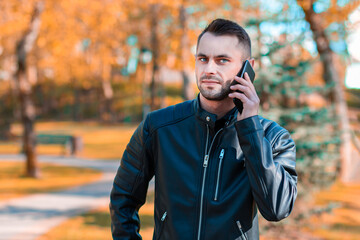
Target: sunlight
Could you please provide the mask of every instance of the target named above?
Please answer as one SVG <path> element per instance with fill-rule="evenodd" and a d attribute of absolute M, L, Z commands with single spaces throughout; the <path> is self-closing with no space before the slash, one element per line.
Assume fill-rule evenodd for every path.
<path fill-rule="evenodd" d="M 355 28 L 351 34 L 349 34 L 348 41 L 348 50 L 350 54 L 354 61 L 347 69 L 346 74 L 345 80 L 345 84 L 347 88 L 360 88 L 360 78 L 359 80 L 360 72 L 360 44 L 359 46 L 360 38 L 360 8 L 359 8 L 353 12 L 349 17 L 350 24 L 354 24 Z"/>

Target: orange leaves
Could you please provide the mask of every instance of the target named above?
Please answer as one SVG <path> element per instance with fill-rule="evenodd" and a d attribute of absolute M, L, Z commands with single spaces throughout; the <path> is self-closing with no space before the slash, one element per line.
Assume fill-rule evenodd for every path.
<path fill-rule="evenodd" d="M 322 19 L 322 23 L 326 29 L 329 25 L 335 22 L 342 22 L 347 21 L 347 20 L 349 16 L 354 10 L 360 6 L 360 0 L 349 1 L 346 5 L 342 6 L 338 6 L 338 1 L 332 0 L 330 3 L 329 7 L 324 11 L 320 13 L 318 13 L 320 19 Z M 305 12 L 316 14 L 313 9 L 315 1 L 316 0 L 297 0 L 297 3 L 302 7 Z"/>
<path fill-rule="evenodd" d="M 184 61 L 189 67 L 193 67 L 191 48 L 196 44 L 197 37 L 200 32 L 200 28 L 210 22 L 213 18 L 222 17 L 233 19 L 240 23 L 249 18 L 260 18 L 258 5 L 244 6 L 244 2 L 236 0 L 203 0 L 199 1 L 191 0 L 148 0 L 144 1 L 132 0 L 65 0 L 61 1 L 55 0 L 47 0 L 44 11 L 41 16 L 42 24 L 37 42 L 35 58 L 39 67 L 46 66 L 46 72 L 50 69 L 54 72 L 54 77 L 60 82 L 67 82 L 73 79 L 95 78 L 96 75 L 103 75 L 100 65 L 106 65 L 110 67 L 121 68 L 126 65 L 130 55 L 131 49 L 126 42 L 128 36 L 135 35 L 139 38 L 135 48 L 151 48 L 151 5 L 159 5 L 159 11 L 156 20 L 158 24 L 158 34 L 161 44 L 158 64 L 163 65 L 167 63 L 177 69 L 184 68 Z M 36 0 L 25 1 L 15 0 L 13 1 L 0 1 L 0 44 L 10 56 L 14 52 L 16 42 L 30 20 L 31 7 Z M 334 21 L 344 21 L 350 12 L 360 5 L 360 0 L 354 0 L 341 7 L 337 6 L 334 0 L 329 10 L 319 15 L 321 22 L 327 26 Z M 297 0 L 298 4 L 305 10 L 310 10 L 314 0 Z M 181 27 L 180 19 L 181 5 L 187 14 L 186 28 Z M 181 42 L 185 34 L 187 38 L 187 46 L 183 46 Z M 44 78 L 44 71 L 40 69 L 39 76 Z M 181 58 L 181 54 L 186 55 L 187 61 Z M 118 60 L 122 59 L 121 65 Z"/>
<path fill-rule="evenodd" d="M 139 38 L 136 48 L 151 48 L 151 17 L 150 10 L 152 5 L 159 5 L 159 10 L 156 21 L 159 25 L 158 32 L 161 45 L 159 56 L 160 65 L 165 64 L 171 55 L 175 62 L 171 65 L 177 68 L 181 68 L 184 61 L 180 56 L 183 51 L 187 51 L 188 65 L 193 66 L 191 48 L 195 43 L 198 33 L 199 22 L 207 22 L 216 15 L 223 16 L 230 15 L 233 10 L 229 11 L 223 8 L 225 1 L 221 0 L 148 0 L 144 1 L 130 0 L 95 0 L 91 1 L 85 0 L 47 0 L 41 18 L 42 23 L 36 44 L 35 52 L 29 53 L 34 55 L 37 62 L 37 66 L 44 69 L 39 69 L 39 78 L 48 79 L 51 75 L 44 72 L 53 72 L 52 80 L 65 83 L 73 79 L 96 78 L 97 75 L 103 75 L 101 65 L 113 66 L 120 69 L 125 66 L 118 63 L 117 59 L 124 59 L 127 64 L 131 49 L 126 42 L 128 36 L 135 35 Z M 9 55 L 14 54 L 16 43 L 29 22 L 33 3 L 38 0 L 31 0 L 25 1 L 15 0 L 13 1 L 0 1 L 0 44 Z M 190 12 L 186 30 L 180 27 L 179 18 L 181 5 L 185 7 Z M 189 39 L 187 46 L 182 47 L 180 42 L 184 33 Z M 235 0 L 227 1 L 235 10 L 239 3 Z"/>
<path fill-rule="evenodd" d="M 307 11 L 311 9 L 314 2 L 314 0 L 297 0 L 298 5 L 304 9 L 304 11 Z"/>
<path fill-rule="evenodd" d="M 332 2 L 332 4 L 329 9 L 325 12 L 321 14 L 324 19 L 326 23 L 326 26 L 328 26 L 332 23 L 337 22 L 342 22 L 347 21 L 349 16 L 354 10 L 360 6 L 360 1 L 358 0 L 354 0 L 356 1 L 351 1 L 347 4 L 346 5 L 341 7 L 336 4 L 336 3 Z"/>

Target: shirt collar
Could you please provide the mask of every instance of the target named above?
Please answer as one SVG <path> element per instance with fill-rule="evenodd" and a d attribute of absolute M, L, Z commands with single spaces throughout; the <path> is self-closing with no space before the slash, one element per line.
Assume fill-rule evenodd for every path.
<path fill-rule="evenodd" d="M 197 118 L 201 121 L 207 124 L 212 128 L 216 127 L 215 126 L 215 122 L 220 119 L 218 119 L 216 114 L 213 114 L 208 112 L 202 108 L 201 109 L 200 100 L 200 95 L 199 93 L 197 97 L 195 100 L 195 110 Z M 229 124 L 235 120 L 236 120 L 236 118 L 238 111 L 236 107 L 235 107 L 232 109 L 223 117 L 221 119 L 225 119 L 228 124 Z"/>

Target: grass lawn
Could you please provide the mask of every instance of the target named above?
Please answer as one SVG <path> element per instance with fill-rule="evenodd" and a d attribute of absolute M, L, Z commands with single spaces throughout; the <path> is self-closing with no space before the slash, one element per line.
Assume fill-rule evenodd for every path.
<path fill-rule="evenodd" d="M 356 240 L 360 239 L 360 184 L 349 184 L 345 185 L 340 183 L 337 183 L 329 189 L 317 193 L 315 197 L 316 200 L 315 205 L 324 206 L 332 204 L 336 207 L 330 212 L 325 212 L 318 215 L 315 215 L 309 219 L 307 230 L 313 234 L 324 239 L 333 240 L 337 239 L 348 240 Z"/>
<path fill-rule="evenodd" d="M 334 203 L 338 206 L 329 213 L 325 212 L 318 215 L 314 215 L 310 218 L 306 220 L 306 229 L 301 228 L 301 234 L 306 232 L 307 236 L 316 236 L 321 239 L 332 240 L 342 239 L 343 240 L 355 240 L 360 239 L 360 185 L 344 185 L 337 183 L 331 188 L 317 193 L 315 197 L 315 204 L 319 206 L 325 206 L 330 203 Z M 106 207 L 73 218 L 56 227 L 46 234 L 35 240 L 72 240 L 76 239 L 99 240 L 107 240 L 111 239 L 110 222 L 109 209 Z M 151 240 L 153 231 L 153 194 L 150 194 L 149 201 L 140 209 L 141 227 L 140 233 L 144 240 Z M 293 235 L 299 237 L 295 239 L 302 239 L 297 232 L 288 232 L 293 230 L 296 231 L 300 230 L 293 226 L 284 226 L 284 230 Z M 280 239 L 270 234 L 261 233 L 261 240 Z M 280 238 L 283 239 L 291 239 L 290 234 L 288 238 Z"/>
<path fill-rule="evenodd" d="M 0 201 L 8 198 L 24 196 L 24 195 L 58 190 L 94 181 L 100 178 L 101 174 L 94 170 L 69 167 L 58 166 L 51 164 L 41 164 L 42 179 L 33 179 L 23 177 L 25 164 L 22 162 L 1 162 L 0 175 Z M 37 122 L 35 128 L 38 133 L 53 134 L 69 134 L 83 137 L 84 149 L 77 157 L 97 159 L 120 159 L 126 146 L 137 126 L 138 125 L 104 125 L 93 122 L 80 123 L 76 122 Z M 47 234 L 38 239 L 66 239 L 70 240 L 79 239 L 95 240 L 107 239 L 111 239 L 110 220 L 108 206 L 73 218 L 56 227 Z M 142 225 L 141 233 L 144 240 L 148 239 L 152 239 L 153 225 L 153 203 L 147 202 L 141 209 L 140 214 Z M 64 151 L 62 146 L 42 145 L 38 145 L 37 150 L 38 154 L 63 155 Z M 0 153 L 20 153 L 20 144 L 17 142 L 0 142 Z M 22 129 L 21 124 L 13 124 L 11 128 L 11 132 L 16 135 L 21 135 Z"/>
<path fill-rule="evenodd" d="M 336 203 L 339 207 L 335 208 L 331 213 L 322 213 L 319 215 L 314 215 L 306 221 L 306 228 L 301 230 L 300 234 L 306 233 L 306 236 L 315 236 L 321 239 L 332 240 L 342 239 L 347 240 L 355 240 L 360 239 L 360 185 L 342 185 L 337 183 L 332 188 L 317 193 L 315 197 L 315 205 L 324 206 L 330 203 Z M 111 240 L 110 221 L 109 211 L 107 207 L 79 216 L 75 217 L 56 227 L 46 234 L 35 240 L 71 240 L 76 239 L 99 240 Z M 154 226 L 153 219 L 153 194 L 150 194 L 149 201 L 140 209 L 141 227 L 140 233 L 144 240 L 151 240 Z M 289 233 L 288 238 L 280 238 L 283 239 L 290 239 L 290 236 L 297 236 L 300 240 L 302 235 L 298 235 L 298 228 L 293 226 L 284 226 L 284 230 Z M 273 235 L 265 233 L 261 233 L 261 240 L 280 239 Z"/>
<path fill-rule="evenodd" d="M 73 240 L 77 239 L 96 240 L 108 240 L 112 239 L 111 235 L 110 218 L 108 207 L 104 207 L 88 213 L 77 216 L 72 218 L 60 225 L 54 228 L 49 232 L 43 235 L 35 240 Z M 139 213 L 141 222 L 141 228 L 140 233 L 143 239 L 144 240 L 151 240 L 153 235 L 153 229 L 154 225 L 153 216 L 153 200 L 148 200 L 145 205 L 141 208 Z M 150 199 L 153 198 L 153 194 L 150 194 Z"/>
<path fill-rule="evenodd" d="M 315 197 L 315 205 L 324 206 L 331 204 L 337 205 L 331 212 L 322 212 L 306 219 L 305 227 L 299 226 L 305 232 L 323 239 L 338 239 L 351 240 L 360 239 L 360 185 L 344 185 L 337 183 L 332 188 L 319 192 Z M 56 190 L 93 181 L 99 178 L 101 174 L 94 170 L 65 167 L 46 164 L 41 164 L 43 178 L 39 179 L 31 179 L 22 177 L 25 163 L 3 162 L 0 169 L 0 200 L 29 194 Z M 103 125 L 92 122 L 81 123 L 75 122 L 37 122 L 36 127 L 37 133 L 57 133 L 81 136 L 84 143 L 84 148 L 79 157 L 99 159 L 120 159 L 127 144 L 137 125 Z M 111 240 L 110 219 L 108 207 L 104 207 L 70 219 L 36 240 L 73 240 L 77 239 L 98 240 Z M 152 239 L 153 225 L 153 195 L 150 195 L 150 199 L 140 210 L 141 224 L 141 234 L 144 240 Z M 20 153 L 20 143 L 0 142 L 0 153 Z M 59 146 L 44 146 L 40 145 L 37 150 L 39 154 L 46 154 L 63 155 L 63 149 Z M 11 130 L 16 135 L 21 135 L 21 124 L 13 124 Z M 269 234 L 262 234 L 261 240 L 279 239 L 276 235 L 273 239 Z M 286 231 L 292 226 L 284 226 Z"/>
<path fill-rule="evenodd" d="M 52 134 L 68 134 L 82 137 L 84 145 L 84 148 L 82 152 L 78 154 L 78 157 L 97 159 L 120 159 L 126 146 L 130 139 L 137 125 L 104 125 L 94 122 L 37 122 L 35 126 L 37 133 Z M 37 150 L 38 154 L 63 155 L 64 151 L 63 147 L 59 145 L 38 145 Z M 21 149 L 21 144 L 18 142 L 0 142 L 0 153 L 19 153 Z M 21 124 L 13 124 L 11 127 L 11 132 L 18 136 L 22 134 L 22 128 Z"/>
<path fill-rule="evenodd" d="M 266 222 L 260 217 L 262 229 L 260 240 L 284 240 L 293 239 L 300 240 L 305 239 L 310 240 L 314 239 L 335 240 L 356 240 L 360 239 L 360 184 L 342 184 L 337 182 L 330 187 L 322 190 L 315 191 L 310 195 L 296 200 L 292 214 L 287 218 L 279 222 Z"/>
<path fill-rule="evenodd" d="M 25 195 L 37 193 L 50 192 L 68 188 L 70 187 L 92 182 L 99 179 L 102 175 L 102 173 L 93 169 L 72 167 L 61 166 L 53 164 L 40 163 L 40 167 L 42 176 L 40 179 L 36 179 L 24 177 L 25 165 L 23 162 L 1 162 L 0 175 L 0 201 L 11 198 L 24 196 Z"/>

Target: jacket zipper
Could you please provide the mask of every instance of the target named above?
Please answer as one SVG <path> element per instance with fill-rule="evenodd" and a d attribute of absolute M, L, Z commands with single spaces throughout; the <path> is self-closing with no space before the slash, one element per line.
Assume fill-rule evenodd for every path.
<path fill-rule="evenodd" d="M 160 220 L 161 222 L 161 224 L 159 234 L 157 238 L 157 240 L 159 240 L 162 234 L 164 226 L 164 222 L 167 216 L 167 212 L 165 211 Z"/>
<path fill-rule="evenodd" d="M 223 149 L 222 149 L 219 156 L 219 164 L 217 178 L 216 187 L 215 192 L 214 201 L 217 201 L 218 196 L 219 184 L 220 179 L 220 175 L 222 164 L 223 159 L 225 150 Z"/>
<path fill-rule="evenodd" d="M 236 221 L 236 222 L 241 234 L 241 239 L 243 240 L 247 240 L 247 238 L 242 229 L 242 227 L 240 221 Z"/>
<path fill-rule="evenodd" d="M 203 174 L 202 184 L 200 200 L 200 212 L 199 217 L 198 234 L 197 239 L 200 240 L 201 234 L 202 216 L 203 208 L 204 192 L 205 182 L 207 169 L 209 158 L 210 153 L 214 142 L 217 136 L 223 129 L 218 130 L 218 131 L 215 135 L 210 145 L 209 149 L 208 150 L 209 134 L 209 127 L 207 124 L 207 134 L 206 143 L 205 154 L 203 164 L 204 171 Z"/>

